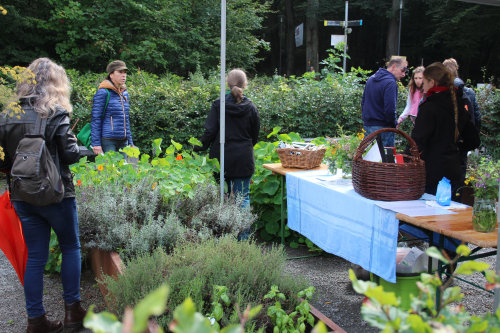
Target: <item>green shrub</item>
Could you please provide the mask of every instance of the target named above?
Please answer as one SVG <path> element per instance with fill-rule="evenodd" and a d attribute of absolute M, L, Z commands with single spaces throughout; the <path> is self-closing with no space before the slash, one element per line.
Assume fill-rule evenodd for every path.
<path fill-rule="evenodd" d="M 128 188 L 119 183 L 104 183 L 86 186 L 80 186 L 77 191 L 77 195 L 80 230 L 80 237 L 84 246 L 91 248 L 95 247 L 108 251 L 119 251 L 123 257 L 133 256 L 138 253 L 147 252 L 159 247 L 171 249 L 179 239 L 184 239 L 185 229 L 176 215 L 164 207 L 162 198 L 159 194 L 158 189 L 153 189 L 154 178 L 149 177 L 133 183 Z"/>
<path fill-rule="evenodd" d="M 251 227 L 257 218 L 249 209 L 241 209 L 242 198 L 224 198 L 224 204 L 221 205 L 220 194 L 218 187 L 212 183 L 207 183 L 195 188 L 192 196 L 181 200 L 177 204 L 173 204 L 173 210 L 191 235 L 198 239 L 206 239 L 210 237 L 220 237 L 227 234 L 237 237 L 243 231 Z"/>
<path fill-rule="evenodd" d="M 482 120 L 481 139 L 481 146 L 485 148 L 486 153 L 496 160 L 500 159 L 500 147 L 498 143 L 500 140 L 500 131 L 498 130 L 500 127 L 500 90 L 494 90 L 486 88 L 481 88 L 476 91 L 476 96 L 481 113 Z"/>
<path fill-rule="evenodd" d="M 211 310 L 211 296 L 215 285 L 226 286 L 232 304 L 239 304 L 241 309 L 249 304 L 253 305 L 260 304 L 272 285 L 276 285 L 286 297 L 283 307 L 287 309 L 293 309 L 298 303 L 296 296 L 299 291 L 305 289 L 306 283 L 304 279 L 299 277 L 292 277 L 283 273 L 283 266 L 286 259 L 284 251 L 280 248 L 264 248 L 251 241 L 239 242 L 232 237 L 224 237 L 217 240 L 211 239 L 202 243 L 187 242 L 175 248 L 171 256 L 159 249 L 151 254 L 142 255 L 127 262 L 123 275 L 116 280 L 109 277 L 105 281 L 112 297 L 114 313 L 122 313 L 125 306 L 135 304 L 142 298 L 160 285 L 161 281 L 169 285 L 171 290 L 168 302 L 168 309 L 173 309 L 188 297 L 193 300 L 200 312 L 208 314 Z M 230 322 L 233 312 L 228 311 L 220 322 L 225 326 Z M 158 320 L 164 326 L 173 318 L 170 310 L 166 316 Z M 266 303 L 263 308 L 269 307 L 270 303 Z"/>
<path fill-rule="evenodd" d="M 485 275 L 487 281 L 486 286 L 487 290 L 498 288 L 500 284 L 500 277 L 492 270 L 488 270 L 489 264 L 472 260 L 464 262 L 454 270 L 460 256 L 469 256 L 472 252 L 467 246 L 462 244 L 456 250 L 457 256 L 451 259 L 434 247 L 429 248 L 426 252 L 429 256 L 439 260 L 444 264 L 453 267 L 451 276 L 443 282 L 437 273 L 431 275 L 423 272 L 417 285 L 420 295 L 410 295 L 411 307 L 409 311 L 401 308 L 401 299 L 392 292 L 385 292 L 382 287 L 373 282 L 357 280 L 354 271 L 350 270 L 349 274 L 354 290 L 366 296 L 361 308 L 363 319 L 367 321 L 370 326 L 375 327 L 385 332 L 497 332 L 500 325 L 500 308 L 493 313 L 486 313 L 483 317 L 471 316 L 460 303 L 464 295 L 459 287 L 452 284 L 457 275 L 470 275 L 479 272 Z"/>

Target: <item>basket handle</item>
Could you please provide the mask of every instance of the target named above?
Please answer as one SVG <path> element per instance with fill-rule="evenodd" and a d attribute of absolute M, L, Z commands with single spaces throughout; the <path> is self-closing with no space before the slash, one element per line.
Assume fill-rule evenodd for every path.
<path fill-rule="evenodd" d="M 363 153 L 366 149 L 376 138 L 378 134 L 385 132 L 393 132 L 402 136 L 409 142 L 410 146 L 410 151 L 411 155 L 419 159 L 420 159 L 420 155 L 417 146 L 415 142 L 409 135 L 402 131 L 394 128 L 383 128 L 373 132 L 364 138 L 360 144 L 354 156 L 353 161 L 360 159 Z"/>

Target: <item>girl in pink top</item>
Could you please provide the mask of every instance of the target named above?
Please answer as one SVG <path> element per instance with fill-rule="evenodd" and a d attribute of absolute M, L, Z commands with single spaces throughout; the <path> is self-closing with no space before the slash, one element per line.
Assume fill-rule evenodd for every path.
<path fill-rule="evenodd" d="M 398 120 L 398 125 L 409 116 L 414 124 L 415 121 L 415 119 L 418 113 L 418 107 L 420 102 L 424 95 L 423 90 L 423 75 L 424 67 L 420 66 L 413 71 L 411 79 L 409 85 L 407 103 L 405 108 Z"/>

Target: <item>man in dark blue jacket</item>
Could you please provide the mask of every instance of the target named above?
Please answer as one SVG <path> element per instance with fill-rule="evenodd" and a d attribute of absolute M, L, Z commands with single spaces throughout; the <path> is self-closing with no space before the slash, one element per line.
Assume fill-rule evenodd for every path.
<path fill-rule="evenodd" d="M 404 57 L 393 56 L 387 65 L 387 69 L 381 68 L 373 75 L 367 81 L 361 101 L 363 125 L 367 135 L 382 128 L 395 128 L 397 124 L 396 107 L 398 92 L 398 87 L 397 82 L 406 75 L 408 64 Z M 386 132 L 381 134 L 384 147 L 394 147 L 395 143 L 395 137 L 393 132 Z"/>

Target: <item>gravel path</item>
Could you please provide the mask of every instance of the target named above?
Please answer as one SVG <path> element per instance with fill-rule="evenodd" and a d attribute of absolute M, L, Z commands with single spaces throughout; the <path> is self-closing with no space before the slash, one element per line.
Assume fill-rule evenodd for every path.
<path fill-rule="evenodd" d="M 360 316 L 360 307 L 363 296 L 357 294 L 352 290 L 348 276 L 349 262 L 334 255 L 325 254 L 320 256 L 287 260 L 286 271 L 294 275 L 304 275 L 316 288 L 318 297 L 312 304 L 347 332 L 358 333 L 364 333 L 377 332 L 377 330 L 368 326 Z M 26 323 L 26 313 L 24 307 L 24 299 L 23 290 L 12 267 L 0 250 L 0 333 L 19 333 L 25 331 Z M 64 319 L 64 308 L 61 295 L 62 291 L 59 275 L 45 276 L 44 303 L 51 319 Z M 477 315 L 481 315 L 493 309 L 493 296 L 457 280 L 454 284 L 462 287 L 462 291 L 465 295 L 463 303 L 468 312 Z M 82 275 L 81 292 L 84 305 L 96 304 L 96 312 L 105 311 L 105 305 L 90 268 L 84 269 Z M 306 249 L 296 249 L 286 248 L 289 257 L 309 255 Z M 480 275 L 476 275 L 471 277 L 477 284 L 484 284 L 484 278 Z M 496 257 L 480 259 L 489 263 L 494 267 Z M 87 329 L 80 332 L 89 332 Z"/>
<path fill-rule="evenodd" d="M 0 251 L 0 333 L 18 333 L 25 332 L 27 324 L 27 317 L 26 313 L 23 288 L 19 281 L 16 273 L 2 251 Z M 44 306 L 47 312 L 48 318 L 52 320 L 64 320 L 64 304 L 62 298 L 62 287 L 59 275 L 46 275 L 44 279 Z M 95 311 L 99 312 L 104 310 L 105 306 L 102 296 L 98 287 L 94 280 L 93 274 L 89 265 L 88 269 L 84 268 L 82 274 L 81 289 L 82 305 L 87 308 L 91 303 L 96 305 Z M 83 328 L 80 333 L 92 331 Z"/>

